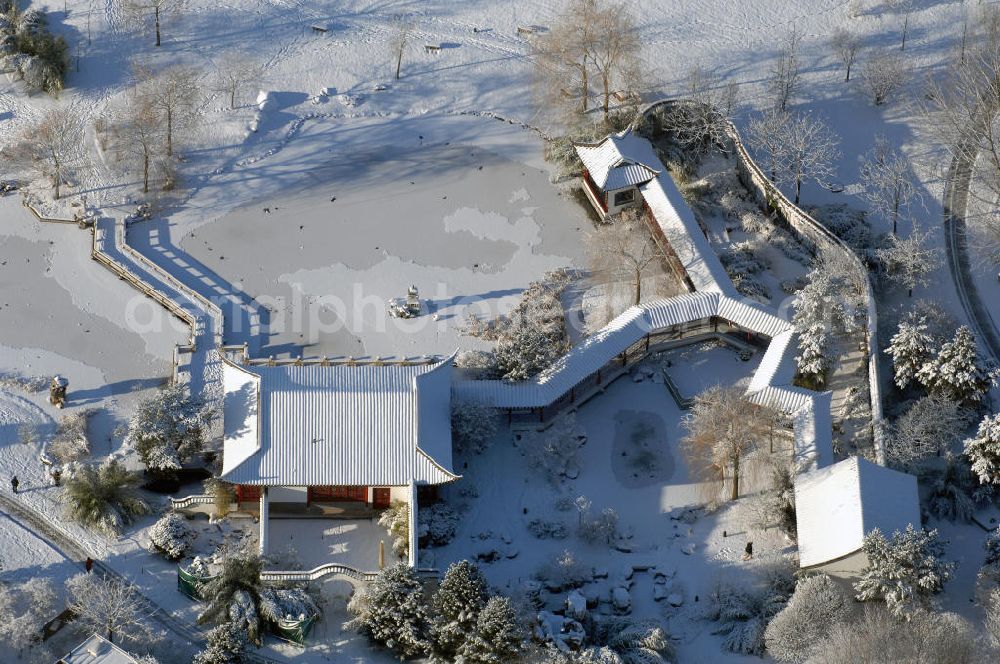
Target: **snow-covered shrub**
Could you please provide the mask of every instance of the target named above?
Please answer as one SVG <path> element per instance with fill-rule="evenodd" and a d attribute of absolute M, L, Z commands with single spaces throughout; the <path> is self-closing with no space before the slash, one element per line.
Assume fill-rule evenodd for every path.
<path fill-rule="evenodd" d="M 764 247 L 756 242 L 747 241 L 733 243 L 728 247 L 719 252 L 719 258 L 729 274 L 754 274 L 769 269 L 769 263 L 760 256 Z"/>
<path fill-rule="evenodd" d="M 964 445 L 965 454 L 972 462 L 971 470 L 975 473 L 980 483 L 986 485 L 1000 485 L 1000 414 L 986 416 L 982 420 L 974 437 L 965 440 Z"/>
<path fill-rule="evenodd" d="M 10 54 L 8 58 L 15 61 L 14 67 L 25 82 L 30 92 L 45 91 L 55 95 L 63 89 L 63 83 L 69 68 L 69 48 L 65 39 L 50 32 L 45 13 L 37 9 L 33 8 L 20 12 L 16 8 L 6 13 L 6 20 L 9 26 L 7 36 L 11 37 L 5 50 Z"/>
<path fill-rule="evenodd" d="M 219 572 L 207 580 L 201 587 L 201 595 L 205 598 L 206 606 L 198 617 L 198 624 L 228 621 L 239 625 L 246 633 L 250 642 L 260 646 L 263 623 L 258 608 L 263 587 L 260 577 L 263 566 L 263 558 L 247 550 L 227 555 L 222 560 Z"/>
<path fill-rule="evenodd" d="M 747 503 L 750 527 L 764 529 L 776 526 L 790 539 L 794 541 L 797 536 L 794 485 L 794 469 L 777 461 L 770 467 L 771 486 L 768 490 L 760 492 L 751 497 Z"/>
<path fill-rule="evenodd" d="M 206 494 L 213 496 L 217 517 L 224 517 L 229 513 L 232 503 L 236 502 L 236 493 L 233 485 L 218 478 L 209 478 L 202 483 Z"/>
<path fill-rule="evenodd" d="M 589 543 L 603 542 L 609 545 L 613 543 L 618 534 L 619 515 L 615 509 L 608 507 L 595 516 L 586 515 L 582 518 L 579 530 L 579 537 Z"/>
<path fill-rule="evenodd" d="M 431 600 L 433 615 L 431 623 L 431 636 L 435 656 L 450 662 L 462 644 L 474 630 L 479 613 L 486 604 L 488 598 L 487 583 L 477 566 L 469 560 L 461 560 L 450 565 Z"/>
<path fill-rule="evenodd" d="M 244 661 L 244 657 L 249 645 L 246 634 L 233 623 L 226 622 L 213 628 L 208 633 L 206 639 L 206 647 L 195 655 L 192 664 L 238 664 Z"/>
<path fill-rule="evenodd" d="M 874 234 L 863 210 L 855 209 L 844 203 L 823 206 L 809 209 L 809 213 L 818 221 L 825 226 L 842 240 L 859 256 L 866 261 L 871 262 L 875 261 L 875 252 L 883 243 L 883 236 Z"/>
<path fill-rule="evenodd" d="M 574 413 L 568 413 L 559 416 L 547 431 L 533 436 L 523 444 L 527 446 L 526 455 L 532 468 L 538 470 L 551 482 L 556 483 L 563 477 L 575 477 L 579 472 L 579 448 L 585 443 L 586 435 L 577 421 Z"/>
<path fill-rule="evenodd" d="M 120 460 L 111 458 L 99 465 L 87 464 L 74 466 L 64 481 L 61 498 L 68 517 L 85 526 L 99 530 L 111 535 L 119 535 L 125 526 L 133 522 L 135 518 L 149 513 L 149 506 L 137 493 L 139 479 L 137 475 L 128 471 Z"/>
<path fill-rule="evenodd" d="M 933 360 L 927 362 L 917 371 L 916 378 L 928 391 L 941 393 L 953 400 L 969 404 L 975 404 L 981 401 L 984 395 L 990 388 L 992 381 L 985 367 L 979 358 L 977 345 L 971 330 L 966 326 L 961 326 L 957 331 L 953 340 L 943 344 Z"/>
<path fill-rule="evenodd" d="M 968 464 L 961 458 L 949 452 L 946 456 L 945 466 L 934 479 L 930 486 L 927 499 L 927 505 L 930 512 L 939 518 L 951 520 L 970 521 L 976 508 L 975 502 L 971 494 L 975 480 Z"/>
<path fill-rule="evenodd" d="M 313 599 L 304 588 L 279 588 L 265 587 L 260 589 L 259 606 L 259 612 L 264 619 L 274 624 L 279 623 L 283 620 L 301 620 L 320 615 L 320 610 Z"/>
<path fill-rule="evenodd" d="M 432 647 L 428 636 L 430 628 L 430 611 L 425 601 L 423 588 L 414 571 L 405 563 L 399 563 L 384 569 L 366 586 L 355 593 L 348 604 L 348 611 L 355 617 L 346 624 L 347 628 L 357 630 L 368 635 L 372 640 L 394 650 L 402 659 L 427 655 Z"/>
<path fill-rule="evenodd" d="M 986 603 L 986 614 L 984 624 L 988 640 L 991 646 L 995 649 L 1000 649 L 1000 587 L 994 587 L 989 596 Z"/>
<path fill-rule="evenodd" d="M 469 372 L 476 378 L 484 379 L 493 377 L 497 371 L 497 362 L 495 354 L 491 351 L 477 350 L 465 350 L 458 353 L 455 360 L 456 366 Z"/>
<path fill-rule="evenodd" d="M 156 550 L 162 553 L 170 560 L 177 560 L 181 558 L 190 550 L 194 536 L 194 532 L 188 523 L 186 518 L 179 513 L 171 511 L 167 513 L 156 522 L 150 529 L 149 534 L 152 546 Z"/>
<path fill-rule="evenodd" d="M 984 548 L 986 553 L 983 567 L 980 572 L 981 576 L 985 574 L 995 580 L 995 582 L 1000 583 L 1000 526 L 995 530 L 991 531 L 984 542 Z"/>
<path fill-rule="evenodd" d="M 96 411 L 92 409 L 85 409 L 63 416 L 60 420 L 54 437 L 48 444 L 46 449 L 50 457 L 60 465 L 66 465 L 86 458 L 90 453 L 90 448 L 88 436 L 88 424 L 90 416 Z"/>
<path fill-rule="evenodd" d="M 383 511 L 378 520 L 379 525 L 387 529 L 388 533 L 393 537 L 393 550 L 399 557 L 406 558 L 409 553 L 409 504 L 404 501 L 395 500 L 388 508 Z"/>
<path fill-rule="evenodd" d="M 760 655 L 765 651 L 765 630 L 770 620 L 785 607 L 794 590 L 794 581 L 788 572 L 776 569 L 770 571 L 767 581 L 762 588 L 741 588 L 721 582 L 712 593 L 709 618 L 720 625 L 712 632 L 723 636 L 723 648 L 728 651 L 741 654 Z"/>
<path fill-rule="evenodd" d="M 578 559 L 571 551 L 567 549 L 549 561 L 542 565 L 535 575 L 537 579 L 554 592 L 580 587 L 593 579 L 593 568 Z"/>
<path fill-rule="evenodd" d="M 977 654 L 975 631 L 965 619 L 956 614 L 921 611 L 914 613 L 908 621 L 901 621 L 881 607 L 867 607 L 861 620 L 840 623 L 834 626 L 828 637 L 819 644 L 814 655 L 809 661 L 818 664 L 856 664 L 860 662 L 873 662 L 953 664 L 977 664 L 983 661 Z"/>
<path fill-rule="evenodd" d="M 904 617 L 917 609 L 929 607 L 931 596 L 941 591 L 945 583 L 951 578 L 954 564 L 943 561 L 944 546 L 939 540 L 936 530 L 926 531 L 909 524 L 904 532 L 895 532 L 889 539 L 876 527 L 864 539 L 863 548 L 868 564 L 854 585 L 858 601 L 884 600 L 889 610 L 897 617 Z"/>
<path fill-rule="evenodd" d="M 189 395 L 186 387 L 175 382 L 138 403 L 129 421 L 125 440 L 126 444 L 134 448 L 147 468 L 152 471 L 168 471 L 178 469 L 195 455 L 201 452 L 208 433 L 207 429 L 213 415 L 211 409 L 200 400 Z"/>
<path fill-rule="evenodd" d="M 535 537 L 539 539 L 565 539 L 568 533 L 565 522 L 536 518 L 530 521 L 527 527 L 529 532 Z"/>
<path fill-rule="evenodd" d="M 827 575 L 821 574 L 799 580 L 790 601 L 768 624 L 764 635 L 767 652 L 780 662 L 804 662 L 811 656 L 818 645 L 836 624 L 846 621 L 851 617 L 853 600 L 847 592 Z"/>
<path fill-rule="evenodd" d="M 474 627 L 458 648 L 458 657 L 456 661 L 465 664 L 504 664 L 517 660 L 522 650 L 524 639 L 524 631 L 511 600 L 503 596 L 494 596 L 489 599 L 478 615 Z"/>
<path fill-rule="evenodd" d="M 660 664 L 676 661 L 676 652 L 669 636 L 657 620 L 636 621 L 622 616 L 595 621 L 590 638 L 596 645 L 581 653 L 580 661 L 607 664 L 620 662 L 624 664 Z"/>
<path fill-rule="evenodd" d="M 498 429 L 498 418 L 496 409 L 489 407 L 469 402 L 453 401 L 451 412 L 452 435 L 457 448 L 463 451 L 479 454 L 487 449 Z"/>
<path fill-rule="evenodd" d="M 912 325 L 917 324 L 922 324 L 926 326 L 926 331 L 934 341 L 933 347 L 937 348 L 954 337 L 959 327 L 957 319 L 949 312 L 944 309 L 935 301 L 923 299 L 916 299 L 902 322 L 906 322 Z"/>
<path fill-rule="evenodd" d="M 483 337 L 497 339 L 494 352 L 500 377 L 513 382 L 527 380 L 547 368 L 567 351 L 570 345 L 561 298 L 570 281 L 570 274 L 565 270 L 558 270 L 546 274 L 543 280 L 532 282 L 524 292 L 519 303 L 507 316 L 501 317 L 485 328 Z"/>
<path fill-rule="evenodd" d="M 933 358 L 933 350 L 936 345 L 927 330 L 927 325 L 925 321 L 901 321 L 885 352 L 892 357 L 896 385 L 901 389 L 906 387 L 917 378 L 917 373 Z"/>
<path fill-rule="evenodd" d="M 426 508 L 421 508 L 418 512 L 418 535 L 421 547 L 433 547 L 444 546 L 451 542 L 456 534 L 459 518 L 455 510 L 445 502 L 438 502 Z"/>
<path fill-rule="evenodd" d="M 0 640 L 10 651 L 20 652 L 26 661 L 36 658 L 44 658 L 47 654 L 42 643 L 42 628 L 56 613 L 57 600 L 55 591 L 50 581 L 45 578 L 34 578 L 18 584 L 0 584 Z M 52 662 L 52 658 L 46 660 Z"/>
<path fill-rule="evenodd" d="M 929 395 L 918 400 L 902 415 L 898 418 L 886 440 L 886 459 L 891 465 L 908 472 L 920 471 L 925 461 L 951 452 L 954 445 L 958 443 L 962 432 L 968 425 L 968 415 L 956 402 L 942 395 Z"/>
<path fill-rule="evenodd" d="M 776 248 L 786 257 L 803 265 L 809 265 L 813 258 L 812 253 L 793 235 L 787 231 L 779 227 L 775 227 L 775 230 L 769 235 L 768 240 L 771 245 Z"/>

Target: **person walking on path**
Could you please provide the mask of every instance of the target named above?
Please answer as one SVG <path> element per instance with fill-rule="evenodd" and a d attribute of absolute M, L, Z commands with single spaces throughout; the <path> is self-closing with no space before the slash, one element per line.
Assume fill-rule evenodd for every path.
<path fill-rule="evenodd" d="M 11 477 L 11 485 L 13 493 L 16 494 L 18 493 L 19 481 L 16 475 Z"/>
<path fill-rule="evenodd" d="M 86 571 L 88 574 L 92 572 L 94 561 L 91 557 L 88 556 L 85 561 L 85 567 Z"/>

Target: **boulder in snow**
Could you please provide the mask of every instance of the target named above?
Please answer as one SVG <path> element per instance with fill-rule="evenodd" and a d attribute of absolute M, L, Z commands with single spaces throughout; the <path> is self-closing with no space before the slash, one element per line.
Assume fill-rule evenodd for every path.
<path fill-rule="evenodd" d="M 630 594 L 627 588 L 621 586 L 617 586 L 611 590 L 611 602 L 615 611 L 620 614 L 627 614 L 631 612 L 631 599 Z"/>
<path fill-rule="evenodd" d="M 667 601 L 671 606 L 678 607 L 683 604 L 683 596 L 679 593 L 672 593 L 666 597 Z"/>
<path fill-rule="evenodd" d="M 587 600 L 585 596 L 575 589 L 567 597 L 565 603 L 567 616 L 580 619 L 587 614 Z"/>

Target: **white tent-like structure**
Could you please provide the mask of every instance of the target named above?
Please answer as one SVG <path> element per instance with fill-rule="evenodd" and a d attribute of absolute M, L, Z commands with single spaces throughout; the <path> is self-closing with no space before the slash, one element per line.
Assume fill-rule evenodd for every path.
<path fill-rule="evenodd" d="M 238 501 L 260 500 L 260 552 L 266 553 L 269 506 L 271 502 L 303 506 L 322 501 L 354 501 L 378 508 L 387 507 L 393 499 L 410 503 L 410 519 L 416 520 L 415 487 L 453 482 L 450 415 L 452 357 L 423 363 L 309 364 L 285 364 L 273 366 L 245 366 L 224 362 L 224 449 L 222 479 L 237 486 Z M 411 542 L 411 557 L 416 554 L 415 542 Z"/>
<path fill-rule="evenodd" d="M 862 549 L 864 537 L 877 527 L 888 536 L 897 531 L 904 531 L 909 523 L 916 527 L 921 526 L 916 477 L 881 466 L 859 457 L 853 457 L 832 465 L 801 474 L 796 480 L 795 493 L 800 567 L 823 571 L 833 576 L 853 577 L 868 565 Z"/>

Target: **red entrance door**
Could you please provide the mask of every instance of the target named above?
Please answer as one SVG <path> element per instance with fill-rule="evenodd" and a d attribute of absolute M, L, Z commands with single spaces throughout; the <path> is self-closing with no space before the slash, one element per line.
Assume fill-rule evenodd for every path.
<path fill-rule="evenodd" d="M 261 487 L 254 485 L 237 485 L 236 488 L 237 502 L 241 503 L 246 502 L 259 501 L 261 494 Z"/>
<path fill-rule="evenodd" d="M 373 503 L 376 508 L 386 508 L 390 506 L 391 500 L 391 495 L 390 488 L 386 487 L 377 487 L 373 489 Z"/>
<path fill-rule="evenodd" d="M 368 498 L 368 490 L 366 486 L 310 486 L 308 489 L 308 498 L 309 502 L 351 501 L 363 502 L 367 502 Z"/>

